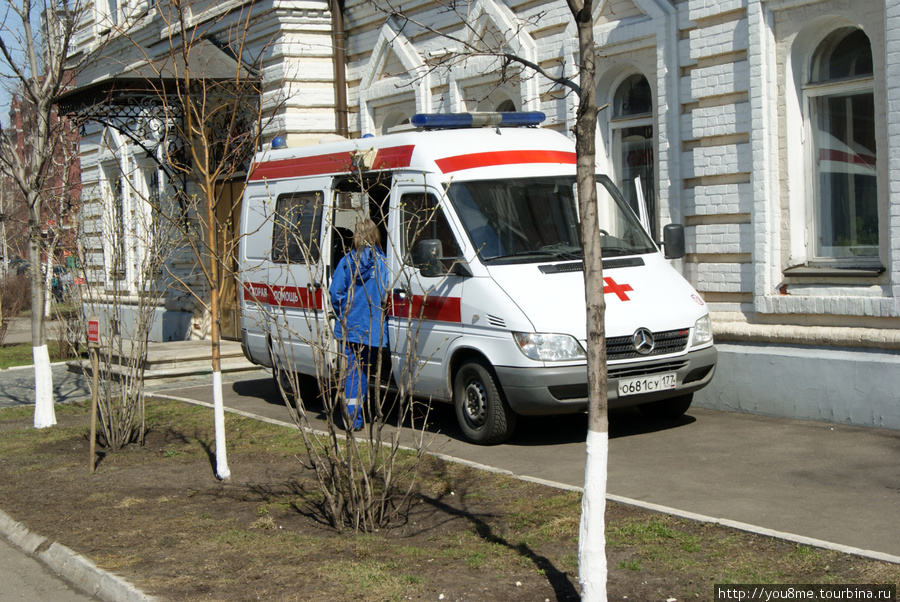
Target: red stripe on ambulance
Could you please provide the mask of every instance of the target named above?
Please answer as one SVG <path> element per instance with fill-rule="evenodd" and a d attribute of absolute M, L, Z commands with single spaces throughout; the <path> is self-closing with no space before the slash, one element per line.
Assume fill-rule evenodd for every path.
<path fill-rule="evenodd" d="M 244 300 L 253 301 L 258 303 L 281 307 L 300 308 L 322 310 L 322 293 L 320 289 L 311 290 L 307 287 L 285 286 L 271 286 L 259 283 L 244 283 Z"/>
<path fill-rule="evenodd" d="M 576 164 L 576 154 L 572 152 L 547 150 L 516 150 L 514 151 L 498 151 L 468 154 L 438 159 L 435 162 L 442 172 L 446 173 L 474 168 L 507 165 L 551 163 L 549 164 Z"/>
<path fill-rule="evenodd" d="M 414 295 L 410 297 L 404 297 L 399 293 L 394 293 L 390 315 L 395 318 L 408 318 L 442 322 L 461 323 L 461 299 L 457 297 L 449 297 Z"/>
<path fill-rule="evenodd" d="M 353 163 L 354 152 L 339 152 L 309 157 L 299 157 L 259 163 L 249 176 L 249 181 L 256 181 L 350 172 L 355 170 Z M 374 170 L 404 168 L 410 166 L 414 145 L 401 146 L 378 149 L 370 169 Z"/>

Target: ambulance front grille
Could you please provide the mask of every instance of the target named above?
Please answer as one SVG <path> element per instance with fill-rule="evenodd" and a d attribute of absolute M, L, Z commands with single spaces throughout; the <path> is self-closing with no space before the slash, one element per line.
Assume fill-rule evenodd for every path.
<path fill-rule="evenodd" d="M 679 329 L 653 333 L 654 346 L 651 352 L 647 354 L 641 354 L 635 348 L 633 335 L 608 338 L 606 342 L 607 348 L 607 361 L 623 360 L 677 353 L 686 350 L 690 329 Z"/>

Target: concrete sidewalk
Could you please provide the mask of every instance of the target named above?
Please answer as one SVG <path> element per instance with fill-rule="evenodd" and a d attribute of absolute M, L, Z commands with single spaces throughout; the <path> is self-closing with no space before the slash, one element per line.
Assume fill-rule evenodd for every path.
<path fill-rule="evenodd" d="M 12 344 L 31 343 L 32 339 L 31 332 L 31 317 L 15 317 L 10 319 L 5 336 L 3 340 L 3 344 Z M 59 329 L 61 326 L 56 320 L 48 320 L 46 324 L 47 339 L 55 339 L 59 338 Z"/>

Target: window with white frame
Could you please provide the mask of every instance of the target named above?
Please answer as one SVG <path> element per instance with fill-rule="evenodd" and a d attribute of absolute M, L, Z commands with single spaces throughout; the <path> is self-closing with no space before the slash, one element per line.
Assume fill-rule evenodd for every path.
<path fill-rule="evenodd" d="M 106 33 L 119 26 L 125 26 L 126 22 L 132 22 L 136 18 L 156 8 L 157 0 L 94 0 L 94 9 L 96 25 L 99 29 L 101 34 Z"/>
<path fill-rule="evenodd" d="M 876 165 L 876 128 L 871 42 L 863 31 L 853 27 L 844 27 L 831 32 L 816 48 L 809 65 L 809 77 L 803 89 L 811 142 L 809 154 L 812 198 L 809 214 L 811 238 L 809 242 L 810 263 L 836 266 L 847 265 L 879 265 L 879 231 Z"/>
<path fill-rule="evenodd" d="M 120 21 L 120 13 L 119 0 L 95 0 L 94 4 L 95 18 L 98 26 L 102 32 L 108 31 L 118 25 Z"/>
<path fill-rule="evenodd" d="M 165 226 L 161 216 L 162 206 L 162 192 L 160 176 L 160 171 L 155 163 L 150 161 L 140 162 L 138 169 L 142 182 L 142 188 L 132 208 L 135 214 L 134 225 L 136 256 L 136 260 L 140 268 L 136 275 L 138 279 L 152 278 L 145 271 L 149 267 L 148 254 L 162 251 L 166 243 L 163 233 Z"/>
<path fill-rule="evenodd" d="M 103 166 L 104 188 L 107 201 L 106 221 L 104 246 L 109 281 L 120 281 L 125 279 L 127 262 L 125 237 L 126 233 L 126 204 L 125 185 L 118 163 L 108 163 Z"/>
<path fill-rule="evenodd" d="M 647 80 L 642 74 L 632 74 L 627 77 L 616 87 L 611 104 L 612 114 L 610 121 L 612 136 L 614 160 L 618 185 L 637 215 L 639 213 L 639 197 L 635 183 L 635 178 L 640 177 L 640 187 L 648 214 L 652 235 L 657 238 L 658 209 L 655 188 L 653 105 L 651 89 Z"/>

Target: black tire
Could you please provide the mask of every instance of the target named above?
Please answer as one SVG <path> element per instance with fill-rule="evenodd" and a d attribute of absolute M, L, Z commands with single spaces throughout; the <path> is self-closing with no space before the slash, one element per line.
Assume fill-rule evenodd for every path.
<path fill-rule="evenodd" d="M 653 420 L 669 420 L 677 418 L 685 414 L 692 404 L 693 392 L 676 397 L 639 405 L 638 408 L 644 415 Z"/>
<path fill-rule="evenodd" d="M 518 417 L 510 408 L 503 395 L 493 371 L 489 364 L 480 359 L 469 359 L 461 365 L 454 378 L 454 404 L 458 422 L 466 438 L 473 443 L 483 445 L 492 445 L 504 442 L 512 436 Z"/>
<path fill-rule="evenodd" d="M 296 374 L 298 391 L 293 390 L 287 371 L 280 367 L 276 360 L 273 364 L 273 379 L 281 395 L 284 402 L 290 405 L 294 405 L 296 398 L 298 392 L 306 408 L 319 399 L 319 389 L 317 379 L 311 376 L 303 374 Z"/>
<path fill-rule="evenodd" d="M 295 399 L 294 392 L 291 386 L 287 371 L 286 371 L 280 367 L 277 361 L 274 361 L 272 370 L 273 374 L 273 379 L 283 401 L 289 405 L 292 405 Z"/>

